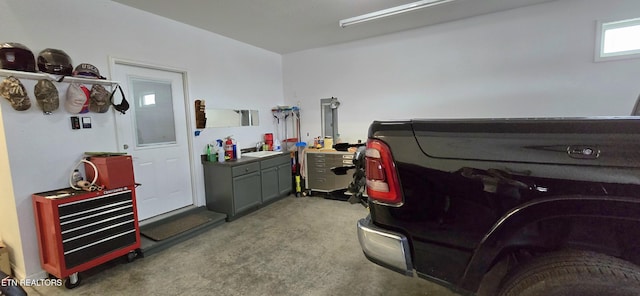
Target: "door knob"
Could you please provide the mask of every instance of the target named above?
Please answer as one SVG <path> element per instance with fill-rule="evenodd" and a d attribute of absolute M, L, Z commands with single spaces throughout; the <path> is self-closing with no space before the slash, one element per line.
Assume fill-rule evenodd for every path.
<path fill-rule="evenodd" d="M 123 146 L 123 150 L 124 148 L 125 150 L 129 148 L 128 144 L 124 144 Z"/>

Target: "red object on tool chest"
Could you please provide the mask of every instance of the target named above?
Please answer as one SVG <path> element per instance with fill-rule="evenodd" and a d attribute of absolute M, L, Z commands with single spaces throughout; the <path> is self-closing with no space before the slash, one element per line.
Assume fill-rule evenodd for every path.
<path fill-rule="evenodd" d="M 104 186 L 105 189 L 113 189 L 135 184 L 132 160 L 131 155 L 119 155 L 117 156 L 91 156 L 88 160 L 94 164 L 98 171 L 98 178 L 95 184 Z M 85 163 L 85 170 L 87 177 L 86 179 L 91 182 L 95 176 L 93 168 L 88 164 Z"/>

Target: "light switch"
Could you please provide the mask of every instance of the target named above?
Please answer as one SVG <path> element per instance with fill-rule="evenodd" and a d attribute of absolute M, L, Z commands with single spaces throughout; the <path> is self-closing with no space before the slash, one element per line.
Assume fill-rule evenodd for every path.
<path fill-rule="evenodd" d="M 91 127 L 91 118 L 89 117 L 82 117 L 82 127 L 85 129 L 90 129 Z"/>
<path fill-rule="evenodd" d="M 80 121 L 78 117 L 76 116 L 72 116 L 71 118 L 70 116 L 71 124 L 72 129 L 80 129 Z"/>

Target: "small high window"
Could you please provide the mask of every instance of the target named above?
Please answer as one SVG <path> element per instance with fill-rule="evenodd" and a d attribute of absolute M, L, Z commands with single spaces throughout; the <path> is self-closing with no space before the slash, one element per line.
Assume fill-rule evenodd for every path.
<path fill-rule="evenodd" d="M 596 60 L 604 60 L 624 58 L 640 58 L 640 18 L 635 19 L 631 19 L 611 22 L 599 22 L 598 39 Z"/>
<path fill-rule="evenodd" d="M 155 105 L 156 103 L 156 98 L 155 94 L 147 94 L 142 96 L 142 105 L 144 106 Z"/>

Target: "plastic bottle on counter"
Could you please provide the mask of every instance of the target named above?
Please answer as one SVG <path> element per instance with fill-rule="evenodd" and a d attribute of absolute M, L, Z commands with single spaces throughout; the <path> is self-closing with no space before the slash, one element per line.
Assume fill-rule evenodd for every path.
<path fill-rule="evenodd" d="M 220 163 L 224 163 L 225 161 L 225 152 L 223 148 L 222 140 L 218 139 L 217 141 L 218 145 L 217 154 L 218 158 L 218 162 Z"/>
<path fill-rule="evenodd" d="M 212 162 L 213 160 L 214 155 L 211 153 L 213 152 L 212 149 L 211 144 L 207 144 L 206 147 L 206 157 L 208 162 Z"/>
<path fill-rule="evenodd" d="M 324 138 L 323 147 L 323 148 L 328 149 L 332 149 L 333 147 L 333 141 L 332 137 L 328 137 L 328 136 Z"/>
<path fill-rule="evenodd" d="M 233 145 L 234 149 L 234 154 L 236 159 L 241 159 L 241 150 L 242 149 L 238 148 L 238 144 L 237 143 Z"/>
<path fill-rule="evenodd" d="M 273 151 L 281 151 L 282 149 L 281 150 L 281 145 L 280 141 L 276 138 L 274 141 L 274 146 Z"/>

